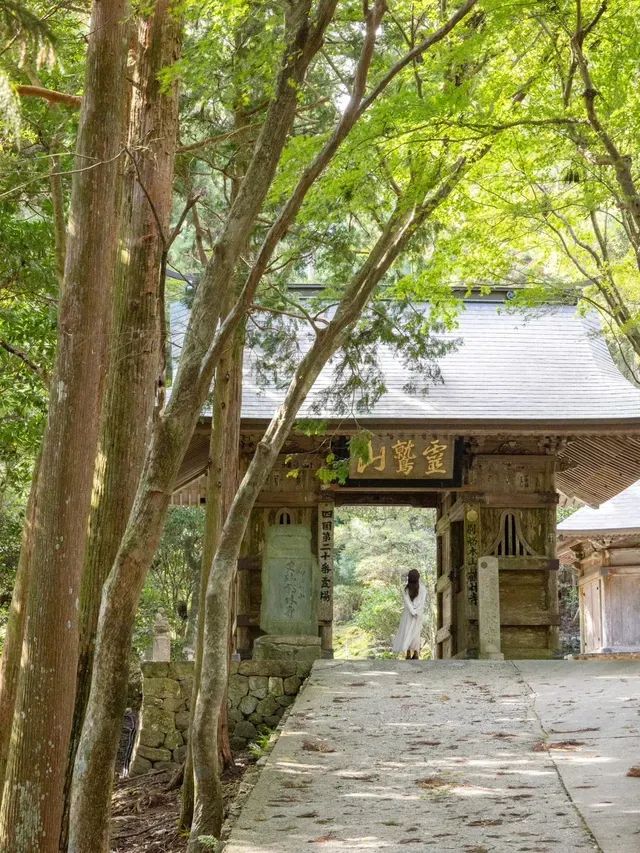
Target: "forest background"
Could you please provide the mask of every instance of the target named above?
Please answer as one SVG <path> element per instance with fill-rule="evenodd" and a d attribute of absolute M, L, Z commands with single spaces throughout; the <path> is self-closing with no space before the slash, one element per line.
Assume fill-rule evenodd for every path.
<path fill-rule="evenodd" d="M 139 650 L 158 601 L 169 602 L 177 639 L 196 618 L 201 682 L 193 724 L 195 796 L 186 791 L 184 825 L 196 814 L 193 842 L 219 825 L 216 743 L 208 747 L 224 698 L 228 590 L 249 510 L 318 371 L 335 355 L 334 403 L 349 413 L 364 411 L 385 390 L 374 357 L 379 340 L 393 346 L 409 368 L 415 393 L 427 393 L 461 308 L 460 287 L 509 284 L 532 312 L 566 301 L 597 312 L 612 352 L 629 379 L 638 381 L 640 240 L 638 45 L 640 41 L 638 2 L 578 0 L 357 3 L 220 0 L 175 3 L 28 3 L 0 0 L 0 97 L 3 107 L 0 170 L 0 605 L 6 612 L 13 587 L 13 620 L 7 626 L 0 711 L 15 722 L 0 728 L 2 774 L 8 759 L 0 826 L 12 850 L 71 832 L 71 849 L 82 849 L 82 838 L 108 849 L 108 799 L 131 640 Z M 287 398 L 241 485 L 223 438 L 235 434 L 233 402 L 243 346 L 260 344 L 262 380 L 288 387 Z M 211 470 L 224 470 L 204 520 L 171 511 L 164 541 L 156 554 L 175 475 L 198 414 L 208 397 L 216 411 Z M 348 531 L 363 522 L 345 515 L 339 605 L 381 624 L 386 608 L 367 548 L 356 555 Z M 166 353 L 166 308 L 174 300 L 192 308 L 191 330 L 176 371 Z M 323 283 L 322 297 L 311 303 L 292 297 L 291 283 Z M 406 548 L 427 548 L 417 526 L 403 522 Z M 358 603 L 349 588 L 356 561 L 365 593 Z M 65 593 L 83 586 L 81 618 Z M 304 357 L 294 343 L 302 329 L 314 343 Z M 39 785 L 25 814 L 22 786 Z M 185 578 L 201 560 L 201 582 L 191 587 Z M 373 511 L 364 521 L 379 537 L 381 523 Z M 324 477 L 341 476 L 329 454 Z M 46 639 L 63 633 L 68 642 L 55 648 Z M 23 630 L 30 659 L 19 660 Z M 390 561 L 375 571 L 399 571 Z"/>

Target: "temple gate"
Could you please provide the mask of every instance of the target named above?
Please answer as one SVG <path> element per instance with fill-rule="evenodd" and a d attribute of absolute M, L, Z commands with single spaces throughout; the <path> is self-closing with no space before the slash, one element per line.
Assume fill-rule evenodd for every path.
<path fill-rule="evenodd" d="M 593 505 L 612 497 L 640 477 L 640 391 L 618 373 L 603 340 L 594 338 L 593 325 L 567 305 L 531 319 L 503 309 L 504 293 L 468 298 L 460 322 L 461 346 L 440 362 L 444 381 L 423 397 L 408 393 L 395 356 L 381 348 L 380 360 L 388 392 L 365 415 L 350 419 L 325 410 L 326 434 L 318 438 L 293 432 L 253 509 L 238 566 L 236 589 L 236 647 L 242 658 L 267 645 L 271 653 L 290 657 L 332 654 L 333 507 L 348 504 L 406 504 L 437 509 L 437 657 L 550 658 L 558 652 L 559 620 L 557 594 L 556 509 L 560 494 Z M 247 355 L 239 458 L 245 468 L 281 396 L 261 393 L 252 378 L 253 353 Z M 204 500 L 210 420 L 203 416 L 183 465 L 174 502 L 197 504 Z M 348 462 L 349 474 L 345 483 L 325 485 L 316 474 L 326 463 L 327 439 L 334 455 Z M 371 437 L 367 458 L 349 458 L 349 438 L 364 427 Z M 310 418 L 314 392 L 301 415 Z"/>

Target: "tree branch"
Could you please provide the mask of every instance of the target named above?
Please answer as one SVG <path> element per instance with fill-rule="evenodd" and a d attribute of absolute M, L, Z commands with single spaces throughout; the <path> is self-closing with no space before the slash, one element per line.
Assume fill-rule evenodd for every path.
<path fill-rule="evenodd" d="M 254 129 L 258 129 L 262 126 L 258 121 L 232 130 L 207 137 L 199 141 L 176 148 L 176 154 L 182 154 L 197 150 L 205 147 L 223 142 Z"/>
<path fill-rule="evenodd" d="M 48 89 L 43 87 L 30 85 L 17 85 L 16 90 L 19 95 L 23 97 L 38 97 L 54 104 L 62 104 L 74 108 L 79 108 L 82 102 L 83 97 Z"/>
<path fill-rule="evenodd" d="M 39 378 L 44 385 L 48 387 L 50 378 L 48 373 L 33 361 L 26 352 L 14 346 L 4 339 L 0 339 L 0 347 L 20 360 Z"/>

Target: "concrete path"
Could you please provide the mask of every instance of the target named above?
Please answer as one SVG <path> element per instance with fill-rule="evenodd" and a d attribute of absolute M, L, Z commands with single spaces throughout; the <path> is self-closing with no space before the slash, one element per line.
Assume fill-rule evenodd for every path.
<path fill-rule="evenodd" d="M 393 661 L 357 662 L 318 661 L 232 831 L 225 853 L 300 853 L 304 851 L 403 851 L 409 849 L 470 853 L 603 851 L 607 853 L 640 852 L 640 779 L 625 776 L 630 765 L 640 764 L 640 664 L 623 662 L 500 662 L 478 661 L 416 662 Z"/>

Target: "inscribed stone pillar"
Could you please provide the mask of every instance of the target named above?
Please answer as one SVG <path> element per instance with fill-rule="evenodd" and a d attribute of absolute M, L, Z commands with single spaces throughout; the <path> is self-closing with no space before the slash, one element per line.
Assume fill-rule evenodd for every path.
<path fill-rule="evenodd" d="M 308 527 L 298 524 L 277 524 L 267 528 L 262 567 L 262 594 L 260 624 L 261 630 L 274 635 L 308 635 L 317 636 L 318 627 L 319 574 L 317 560 L 311 550 L 311 532 Z"/>
<path fill-rule="evenodd" d="M 478 559 L 478 616 L 479 638 L 479 658 L 484 659 L 503 660 L 505 656 L 501 653 L 500 622 L 499 573 L 499 563 L 497 557 L 486 557 Z"/>

